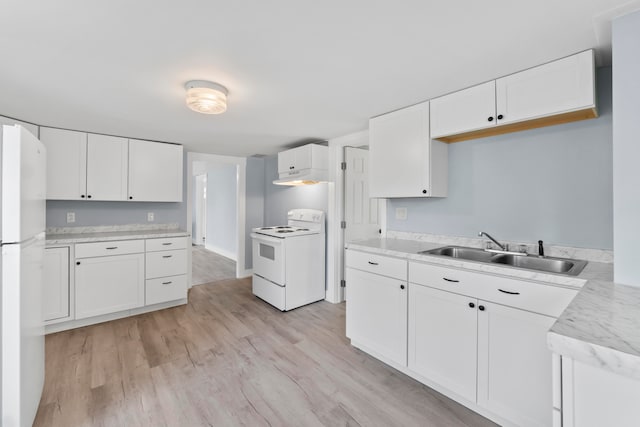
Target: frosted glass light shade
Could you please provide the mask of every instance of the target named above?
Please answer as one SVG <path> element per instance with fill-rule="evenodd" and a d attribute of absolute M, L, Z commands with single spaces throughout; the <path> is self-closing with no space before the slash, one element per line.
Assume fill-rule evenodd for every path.
<path fill-rule="evenodd" d="M 197 112 L 207 114 L 219 114 L 227 111 L 227 96 L 228 92 L 226 88 L 216 83 L 205 81 L 191 81 L 186 83 L 185 87 L 187 91 L 186 103 L 189 108 Z"/>

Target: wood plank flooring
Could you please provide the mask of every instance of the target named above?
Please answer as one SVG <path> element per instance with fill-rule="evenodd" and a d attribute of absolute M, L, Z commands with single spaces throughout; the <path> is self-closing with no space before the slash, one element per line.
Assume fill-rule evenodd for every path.
<path fill-rule="evenodd" d="M 345 306 L 321 302 L 283 314 L 252 295 L 251 279 L 234 279 L 191 288 L 188 305 L 46 336 L 46 380 L 35 426 L 402 426 L 490 426 L 491 422 L 352 347 L 345 336 Z"/>
<path fill-rule="evenodd" d="M 230 259 L 206 249 L 202 246 L 192 246 L 192 262 L 193 268 L 192 281 L 193 285 L 203 284 L 228 279 L 236 278 L 236 262 Z"/>

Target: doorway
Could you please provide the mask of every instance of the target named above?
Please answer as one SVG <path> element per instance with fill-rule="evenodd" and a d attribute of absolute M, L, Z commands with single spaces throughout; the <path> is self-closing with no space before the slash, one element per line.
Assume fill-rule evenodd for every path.
<path fill-rule="evenodd" d="M 199 265 L 212 267 L 211 273 L 218 273 L 225 268 L 228 272 L 229 260 L 235 279 L 248 276 L 245 264 L 245 224 L 246 158 L 189 152 L 187 156 L 188 185 L 187 216 L 188 229 L 192 230 L 192 234 L 195 246 L 190 252 L 192 268 L 197 269 Z M 191 272 L 191 284 L 202 280 L 202 270 Z M 212 260 L 210 256 L 216 256 L 217 260 Z M 208 256 L 201 260 L 203 254 Z"/>

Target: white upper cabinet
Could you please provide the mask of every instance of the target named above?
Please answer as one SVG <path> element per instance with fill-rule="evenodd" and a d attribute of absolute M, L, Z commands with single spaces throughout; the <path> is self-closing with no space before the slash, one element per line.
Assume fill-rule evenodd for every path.
<path fill-rule="evenodd" d="M 278 153 L 278 174 L 287 173 L 291 171 L 295 171 L 309 169 L 320 169 L 324 170 L 328 169 L 328 164 L 327 147 L 316 144 L 309 144 L 284 151 Z"/>
<path fill-rule="evenodd" d="M 583 52 L 466 89 L 431 100 L 431 137 L 448 142 L 454 142 L 597 117 L 595 101 L 595 70 L 593 49 Z"/>
<path fill-rule="evenodd" d="M 448 149 L 446 145 L 437 141 L 431 141 L 429 137 L 429 101 L 372 118 L 369 122 L 370 178 L 370 196 L 387 198 L 394 197 L 443 197 L 447 196 Z"/>
<path fill-rule="evenodd" d="M 87 159 L 87 198 L 93 200 L 101 200 L 106 201 L 110 200 L 119 201 L 127 200 L 128 140 L 124 138 L 93 134 L 88 134 Z"/>
<path fill-rule="evenodd" d="M 177 202 L 182 202 L 183 172 L 183 149 L 182 145 L 169 144 L 138 140 L 129 140 L 129 184 L 128 199 L 134 201 Z"/>
<path fill-rule="evenodd" d="M 0 116 L 0 125 L 15 125 L 17 124 L 22 126 L 35 136 L 38 137 L 39 135 L 39 127 L 36 125 L 18 120 L 12 119 L 4 116 Z"/>
<path fill-rule="evenodd" d="M 40 130 L 40 139 L 47 149 L 47 200 L 85 200 L 87 193 L 86 179 L 87 175 L 87 133 L 43 127 Z"/>
<path fill-rule="evenodd" d="M 481 129 L 495 126 L 497 121 L 495 117 L 496 113 L 495 96 L 496 85 L 495 81 L 492 81 L 475 86 L 441 97 L 431 100 L 431 108 L 430 121 L 432 138 L 449 135 L 465 131 Z"/>
<path fill-rule="evenodd" d="M 40 131 L 40 138 L 47 149 L 47 199 L 54 200 L 144 201 L 149 202 L 181 202 L 183 181 L 183 147 L 178 145 L 137 140 L 129 140 L 125 138 L 43 127 Z"/>
<path fill-rule="evenodd" d="M 517 73 L 496 80 L 496 96 L 497 114 L 503 117 L 498 121 L 503 124 L 588 108 L 595 108 L 594 63 L 593 51 L 590 50 Z"/>

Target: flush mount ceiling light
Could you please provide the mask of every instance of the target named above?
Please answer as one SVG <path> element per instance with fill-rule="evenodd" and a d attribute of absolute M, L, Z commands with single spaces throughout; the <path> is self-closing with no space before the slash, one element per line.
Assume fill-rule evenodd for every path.
<path fill-rule="evenodd" d="M 227 108 L 227 98 L 228 90 L 223 86 L 213 82 L 197 80 L 186 82 L 185 87 L 187 91 L 186 103 L 189 108 L 197 112 L 207 114 L 219 114 L 225 112 Z"/>

